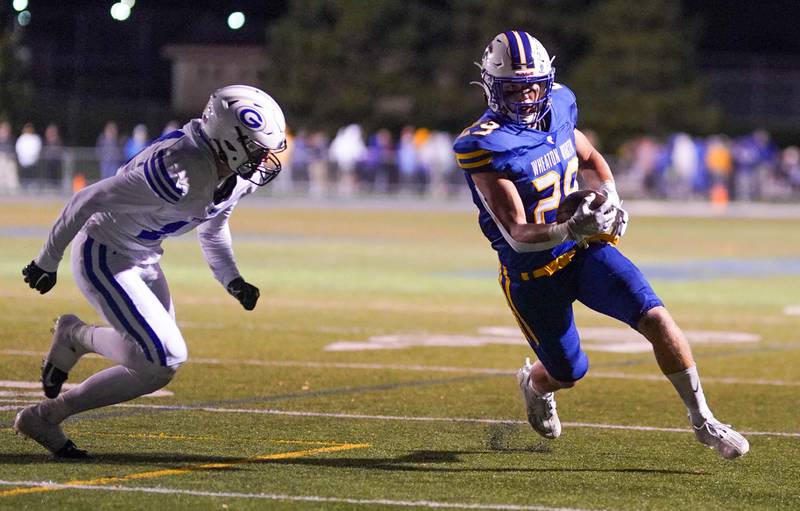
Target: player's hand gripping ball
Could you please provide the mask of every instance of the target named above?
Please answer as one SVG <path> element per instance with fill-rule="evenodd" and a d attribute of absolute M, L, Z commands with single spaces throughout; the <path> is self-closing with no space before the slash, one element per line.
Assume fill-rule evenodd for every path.
<path fill-rule="evenodd" d="M 585 198 L 591 194 L 596 194 L 589 207 L 593 211 L 598 209 L 608 198 L 601 193 L 594 190 L 586 189 L 582 189 L 574 192 L 566 196 L 557 209 L 556 222 L 561 223 L 568 221 L 582 204 Z"/>

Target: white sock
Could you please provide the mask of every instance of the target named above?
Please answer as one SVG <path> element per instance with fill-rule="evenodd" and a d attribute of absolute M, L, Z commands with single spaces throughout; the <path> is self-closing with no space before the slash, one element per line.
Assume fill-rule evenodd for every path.
<path fill-rule="evenodd" d="M 696 366 L 696 364 L 682 371 L 666 375 L 677 391 L 687 408 L 692 422 L 696 426 L 700 426 L 708 419 L 713 418 L 713 415 L 707 404 L 702 388 Z"/>
<path fill-rule="evenodd" d="M 49 422 L 56 424 L 60 423 L 67 417 L 83 411 L 128 401 L 157 390 L 168 384 L 171 378 L 143 375 L 123 366 L 115 366 L 99 372 L 93 375 L 79 385 L 63 393 L 56 398 L 43 401 L 39 406 L 40 414 Z"/>

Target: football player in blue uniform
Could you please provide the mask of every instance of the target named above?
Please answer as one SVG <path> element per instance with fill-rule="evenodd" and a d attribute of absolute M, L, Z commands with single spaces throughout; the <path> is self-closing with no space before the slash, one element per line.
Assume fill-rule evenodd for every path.
<path fill-rule="evenodd" d="M 684 335 L 638 268 L 615 248 L 616 240 L 624 233 L 627 222 L 608 163 L 578 128 L 576 98 L 570 89 L 554 81 L 555 71 L 548 53 L 538 40 L 525 31 L 506 31 L 495 36 L 485 50 L 480 67 L 482 85 L 489 107 L 477 122 L 464 130 L 454 143 L 457 162 L 464 172 L 479 214 L 480 227 L 500 258 L 499 280 L 507 302 L 522 332 L 539 359 L 532 365 L 528 359 L 517 375 L 531 426 L 544 438 L 555 439 L 562 432 L 554 397 L 556 390 L 573 387 L 589 370 L 574 321 L 572 304 L 576 299 L 592 309 L 626 323 L 650 340 L 660 369 L 672 383 L 685 404 L 697 439 L 729 460 L 744 455 L 750 449 L 747 439 L 715 418 L 706 402 L 689 345 Z M 577 175 L 579 171 L 588 185 L 608 198 L 599 208 L 592 204 L 596 194 L 589 194 L 566 222 L 556 223 L 556 213 L 563 198 L 578 189 Z"/>

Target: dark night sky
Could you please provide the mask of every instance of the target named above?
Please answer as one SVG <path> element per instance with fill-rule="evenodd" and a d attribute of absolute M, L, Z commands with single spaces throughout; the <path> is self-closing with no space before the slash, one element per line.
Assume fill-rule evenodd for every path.
<path fill-rule="evenodd" d="M 725 51 L 771 53 L 800 53 L 800 39 L 797 32 L 800 19 L 800 0 L 766 0 L 762 1 L 744 0 L 683 0 L 683 4 L 686 15 L 699 17 L 701 21 L 701 30 L 699 34 L 698 49 L 708 51 Z"/>
<path fill-rule="evenodd" d="M 168 2 L 153 0 L 138 0 L 128 21 L 123 23 L 114 22 L 107 13 L 114 0 L 85 1 L 63 0 L 29 0 L 34 22 L 26 29 L 34 36 L 58 33 L 67 45 L 74 41 L 75 24 L 73 18 L 75 11 L 82 11 L 90 16 L 94 25 L 104 24 L 118 28 L 149 18 L 154 21 L 154 37 L 160 38 L 212 42 L 231 40 L 263 41 L 263 34 L 257 27 L 285 12 L 290 0 L 247 1 L 243 0 L 212 1 L 206 0 L 176 0 Z M 704 49 L 762 51 L 773 50 L 800 51 L 800 40 L 797 36 L 797 25 L 800 18 L 800 0 L 681 0 L 685 14 L 700 16 L 704 28 L 700 36 L 700 47 Z M 237 33 L 226 30 L 225 23 L 226 14 L 237 10 L 245 12 L 250 18 L 250 23 Z"/>
<path fill-rule="evenodd" d="M 166 44 L 184 43 L 264 44 L 265 26 L 285 12 L 290 0 L 255 1 L 233 0 L 219 1 L 197 0 L 178 0 L 172 1 L 138 0 L 127 22 L 117 22 L 111 19 L 108 11 L 114 0 L 77 1 L 69 0 L 30 0 L 32 22 L 25 30 L 25 40 L 33 51 L 34 76 L 39 85 L 54 90 L 65 88 L 72 77 L 85 76 L 89 93 L 119 93 L 141 97 L 162 100 L 170 95 L 164 84 L 169 83 L 169 63 L 160 55 L 160 48 Z M 800 39 L 797 35 L 797 25 L 800 18 L 800 0 L 716 0 L 712 1 L 682 0 L 682 6 L 687 18 L 695 18 L 698 26 L 698 48 L 702 53 L 728 51 L 762 53 L 800 54 Z M 244 11 L 249 19 L 243 29 L 231 32 L 226 25 L 227 14 L 237 10 Z M 129 84 L 132 74 L 149 78 L 137 84 Z M 77 54 L 82 56 L 77 60 L 71 57 Z M 91 79 L 103 75 L 104 80 Z"/>

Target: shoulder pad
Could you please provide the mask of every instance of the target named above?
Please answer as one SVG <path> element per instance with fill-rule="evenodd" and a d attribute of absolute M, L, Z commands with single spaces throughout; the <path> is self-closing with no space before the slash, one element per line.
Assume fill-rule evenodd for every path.
<path fill-rule="evenodd" d="M 556 113 L 556 117 L 562 119 L 567 119 L 575 126 L 577 123 L 577 108 L 576 97 L 572 90 L 560 83 L 554 83 L 551 94 L 552 102 L 552 107 Z"/>
<path fill-rule="evenodd" d="M 181 198 L 187 194 L 189 187 L 185 171 L 178 166 L 171 154 L 164 149 L 158 149 L 151 154 L 144 162 L 144 174 L 147 181 L 148 185 L 155 194 L 166 202 L 172 204 L 176 204 Z"/>
<path fill-rule="evenodd" d="M 476 172 L 490 170 L 495 166 L 492 164 L 494 155 L 505 152 L 511 149 L 505 136 L 500 132 L 501 124 L 494 120 L 482 117 L 479 121 L 468 127 L 459 135 L 454 144 L 454 149 L 459 167 L 468 172 Z"/>

